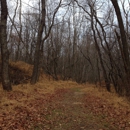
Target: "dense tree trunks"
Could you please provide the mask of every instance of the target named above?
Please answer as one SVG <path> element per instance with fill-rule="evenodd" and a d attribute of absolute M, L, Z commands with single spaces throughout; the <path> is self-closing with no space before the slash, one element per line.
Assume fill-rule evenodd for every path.
<path fill-rule="evenodd" d="M 32 76 L 31 80 L 31 84 L 35 84 L 38 80 L 39 76 L 39 69 L 40 55 L 40 50 L 42 39 L 43 29 L 45 25 L 45 13 L 46 15 L 45 6 L 45 0 L 41 0 L 42 12 L 41 11 L 42 15 L 39 26 L 37 40 L 35 51 L 34 58 L 34 64 Z"/>
<path fill-rule="evenodd" d="M 130 41 L 130 29 L 127 27 L 130 23 L 128 20 L 128 16 L 130 15 L 130 11 L 126 7 L 126 2 L 129 7 L 128 1 L 114 0 L 103 1 L 91 0 L 82 1 L 76 0 L 70 1 L 72 0 L 65 1 L 61 0 L 57 1 L 50 0 L 48 1 L 44 0 L 40 0 L 32 2 L 32 7 L 36 8 L 28 8 L 27 12 L 22 10 L 22 0 L 16 0 L 11 2 L 11 3 L 15 2 L 14 6 L 17 8 L 12 7 L 12 4 L 8 3 L 9 9 L 14 10 L 9 17 L 9 21 L 7 25 L 8 32 L 6 36 L 7 9 L 5 12 L 4 0 L 1 1 L 2 12 L 0 36 L 1 40 L 2 64 L 2 69 L 3 79 L 9 79 L 8 72 L 8 49 L 10 54 L 10 58 L 13 60 L 22 60 L 28 63 L 34 64 L 33 72 L 32 74 L 31 83 L 34 84 L 38 81 L 40 72 L 39 70 L 43 67 L 44 72 L 52 76 L 54 80 L 62 79 L 67 80 L 71 79 L 79 83 L 91 82 L 92 83 L 97 82 L 101 85 L 105 81 L 107 90 L 110 91 L 110 86 L 111 82 L 114 86 L 116 91 L 119 95 L 130 95 L 130 64 L 129 53 L 130 49 L 129 45 Z M 3 84 L 8 84 L 4 82 L 10 80 L 4 80 Z M 114 16 L 116 11 L 117 18 Z M 45 15 L 46 17 L 46 27 L 45 24 Z M 46 15 L 45 12 L 45 6 L 46 8 Z M 105 84 L 102 85 L 105 87 Z M 105 9 L 105 11 L 101 11 Z"/>
<path fill-rule="evenodd" d="M 11 84 L 9 76 L 9 54 L 7 46 L 7 31 L 6 33 L 7 25 L 7 20 L 8 10 L 6 0 L 2 0 L 0 1 L 1 3 L 1 15 L 0 30 L 0 39 L 1 49 L 2 69 L 1 67 L 2 71 L 2 85 L 4 90 L 8 91 L 12 90 Z"/>

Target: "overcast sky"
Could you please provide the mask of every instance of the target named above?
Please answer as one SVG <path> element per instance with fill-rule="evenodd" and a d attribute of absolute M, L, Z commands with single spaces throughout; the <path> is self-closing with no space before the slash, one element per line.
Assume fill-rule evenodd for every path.
<path fill-rule="evenodd" d="M 37 8 L 38 10 L 38 1 L 41 1 L 39 0 L 22 0 L 22 13 L 26 13 L 28 10 L 32 11 L 30 10 L 35 11 Z M 18 0 L 7 0 L 7 1 L 9 4 L 9 12 L 12 17 L 14 14 L 14 13 L 16 6 L 16 1 Z M 99 10 L 99 14 L 101 14 L 98 16 L 104 16 L 102 15 L 106 13 L 106 12 L 105 8 L 101 10 Z M 128 5 L 129 7 L 128 2 L 128 0 L 125 0 L 125 5 L 127 6 L 124 8 L 128 10 Z M 64 9 L 60 9 L 60 13 L 59 11 L 58 16 L 62 17 L 60 14 L 64 15 L 63 14 L 64 11 L 62 10 Z M 58 2 L 60 0 L 54 0 L 54 2 Z M 18 9 L 17 8 L 17 13 L 19 13 Z M 79 4 L 80 2 L 83 3 L 79 0 Z M 118 1 L 122 1 L 124 0 L 120 0 Z M 106 8 L 107 10 L 107 6 L 106 4 Z M 51 6 L 53 6 L 52 4 Z M 51 7 L 50 9 L 52 9 Z"/>

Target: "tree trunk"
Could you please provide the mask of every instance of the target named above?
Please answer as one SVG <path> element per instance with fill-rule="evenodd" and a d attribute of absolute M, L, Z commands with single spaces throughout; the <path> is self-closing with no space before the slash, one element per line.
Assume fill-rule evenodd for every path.
<path fill-rule="evenodd" d="M 7 31 L 6 33 L 7 25 L 7 20 L 8 10 L 6 0 L 2 0 L 0 1 L 1 3 L 1 19 L 0 28 L 0 32 L 1 48 L 2 64 L 2 69 L 1 67 L 2 71 L 2 83 L 3 89 L 7 91 L 11 91 L 12 89 L 10 80 L 9 75 L 9 54 L 7 46 Z"/>
<path fill-rule="evenodd" d="M 91 27 L 93 32 L 93 35 L 94 35 L 94 41 L 95 41 L 95 45 L 99 56 L 100 63 L 103 71 L 103 75 L 105 80 L 106 87 L 107 91 L 109 91 L 110 92 L 111 90 L 110 82 L 107 75 L 107 73 L 103 62 L 102 56 L 99 45 L 98 45 L 98 42 L 96 36 L 95 28 L 94 28 L 94 20 L 93 20 L 93 17 L 94 17 L 94 12 L 92 7 L 90 7 L 90 10 L 91 10 Z M 100 38 L 101 41 L 102 39 Z M 100 37 L 100 35 L 98 35 Z M 96 25 L 95 25 L 96 26 Z M 97 27 L 96 28 L 97 28 Z M 102 42 L 102 41 L 101 42 Z"/>
<path fill-rule="evenodd" d="M 42 5 L 41 3 L 42 9 L 42 17 L 40 21 L 38 32 L 37 40 L 35 52 L 34 59 L 34 66 L 31 80 L 31 84 L 35 84 L 38 80 L 39 76 L 39 67 L 40 53 L 40 48 L 42 40 L 43 29 L 45 25 L 45 13 L 46 15 L 45 11 L 46 13 L 45 8 L 45 0 L 41 0 Z"/>
<path fill-rule="evenodd" d="M 127 84 L 125 85 L 126 87 L 125 86 L 126 95 L 129 96 L 130 96 L 130 87 L 129 83 L 130 85 L 130 79 L 129 81 L 130 77 L 130 66 L 129 51 L 128 44 L 126 36 L 125 28 L 124 27 L 123 20 L 121 14 L 120 7 L 119 9 L 118 1 L 116 0 L 111 0 L 112 3 L 114 7 L 118 21 L 119 26 L 120 30 L 121 37 L 122 51 L 123 51 L 122 56 L 124 64 L 125 71 L 126 75 Z"/>
<path fill-rule="evenodd" d="M 120 30 L 121 38 L 122 45 L 123 49 L 122 47 L 123 53 L 123 57 L 122 55 L 123 58 L 125 67 L 126 73 L 128 73 L 129 76 L 130 74 L 130 65 L 129 67 L 130 64 L 129 59 L 128 44 L 126 37 L 126 35 L 123 22 L 120 10 L 117 0 L 111 0 L 112 3 L 115 9 L 115 10 L 117 17 Z"/>

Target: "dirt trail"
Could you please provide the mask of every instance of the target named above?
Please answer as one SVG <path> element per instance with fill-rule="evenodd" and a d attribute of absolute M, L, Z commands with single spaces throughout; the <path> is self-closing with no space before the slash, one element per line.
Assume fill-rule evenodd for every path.
<path fill-rule="evenodd" d="M 41 128 L 45 130 L 84 130 L 117 130 L 119 129 L 115 126 L 111 125 L 109 121 L 104 118 L 103 115 L 102 114 L 96 115 L 89 109 L 89 107 L 87 108 L 85 104 L 85 97 L 87 97 L 87 96 L 83 91 L 82 93 L 81 88 L 71 88 L 73 89 L 68 89 L 60 98 L 55 100 L 49 104 L 48 103 L 47 109 L 51 112 L 44 117 L 46 121 L 46 122 L 50 122 L 47 124 L 43 124 L 39 127 L 40 126 L 35 127 L 35 130 L 37 130 Z M 101 121 L 102 117 L 104 120 Z"/>

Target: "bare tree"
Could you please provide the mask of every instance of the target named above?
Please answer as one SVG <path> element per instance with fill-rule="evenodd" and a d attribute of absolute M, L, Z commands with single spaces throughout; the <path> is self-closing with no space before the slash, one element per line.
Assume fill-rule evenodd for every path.
<path fill-rule="evenodd" d="M 122 52 L 122 57 L 124 64 L 124 65 L 126 76 L 125 76 L 128 83 L 128 85 L 127 83 L 125 88 L 126 90 L 126 95 L 130 95 L 129 78 L 130 80 L 130 66 L 129 51 L 128 44 L 125 30 L 122 17 L 121 14 L 120 8 L 118 4 L 118 1 L 116 0 L 111 0 L 112 3 L 114 7 L 118 21 L 120 32 L 121 38 L 119 40 L 121 39 L 121 47 L 120 45 Z"/>
<path fill-rule="evenodd" d="M 42 8 L 41 6 L 42 10 L 42 15 L 41 20 L 39 26 L 37 40 L 35 53 L 34 58 L 34 65 L 33 72 L 31 80 L 31 84 L 34 84 L 38 81 L 39 77 L 39 71 L 41 66 L 40 63 L 41 65 L 40 61 L 43 61 L 38 58 L 41 57 L 42 57 L 43 53 L 42 55 L 43 51 L 42 53 L 43 50 L 42 50 L 44 42 L 49 36 L 50 33 L 54 23 L 56 13 L 57 13 L 61 5 L 62 1 L 63 0 L 60 0 L 60 1 L 53 14 L 52 20 L 51 24 L 48 29 L 48 32 L 45 33 L 45 36 L 42 40 L 43 29 L 45 26 L 45 19 L 46 13 L 45 6 L 46 8 L 45 1 L 46 0 L 43 0 L 41 1 L 42 5 L 41 3 Z"/>
<path fill-rule="evenodd" d="M 11 84 L 9 76 L 9 52 L 7 46 L 7 31 L 6 33 L 7 27 L 7 20 L 8 10 L 6 0 L 2 0 L 0 1 L 1 3 L 1 14 L 0 29 L 0 35 L 1 45 L 1 49 L 2 65 L 2 85 L 4 90 L 8 91 L 12 90 Z"/>
<path fill-rule="evenodd" d="M 46 13 L 45 6 L 45 0 L 41 0 L 41 4 L 42 8 L 41 6 L 42 10 L 41 13 L 42 15 L 39 25 L 38 33 L 36 46 L 34 58 L 34 66 L 31 80 L 31 84 L 35 84 L 38 80 L 38 75 L 39 69 L 38 71 L 39 67 L 39 62 L 40 52 L 40 48 L 42 40 L 43 29 L 45 26 L 45 17 Z"/>

